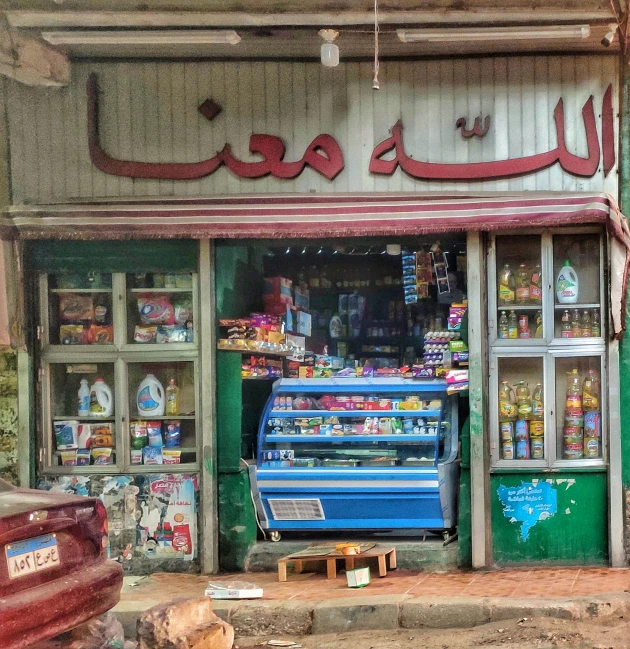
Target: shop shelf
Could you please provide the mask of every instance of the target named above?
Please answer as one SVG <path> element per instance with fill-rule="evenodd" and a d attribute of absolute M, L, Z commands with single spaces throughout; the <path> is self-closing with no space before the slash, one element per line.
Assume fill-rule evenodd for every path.
<path fill-rule="evenodd" d="M 112 288 L 57 288 L 49 289 L 51 293 L 112 293 Z"/>
<path fill-rule="evenodd" d="M 185 473 L 198 471 L 199 466 L 195 463 L 183 463 L 179 464 L 165 464 L 143 465 L 129 465 L 125 471 L 131 474 L 144 474 L 148 473 L 153 474 L 178 473 Z"/>
<path fill-rule="evenodd" d="M 234 345 L 228 345 L 223 343 L 219 343 L 216 348 L 221 351 L 225 351 L 249 354 L 269 356 L 284 357 L 290 356 L 295 352 L 291 351 L 271 351 L 256 349 L 251 349 Z"/>
<path fill-rule="evenodd" d="M 194 420 L 196 417 L 196 415 L 166 415 L 162 416 L 146 415 L 132 414 L 130 417 L 132 421 L 138 420 L 147 421 L 178 420 Z"/>
<path fill-rule="evenodd" d="M 185 288 L 167 288 L 161 287 L 159 288 L 134 288 L 128 289 L 130 293 L 193 293 L 193 287 Z"/>
<path fill-rule="evenodd" d="M 266 437 L 266 443 L 292 443 L 296 442 L 307 443 L 319 442 L 323 441 L 328 442 L 345 442 L 349 441 L 360 442 L 420 442 L 435 443 L 436 439 L 436 435 L 415 435 L 411 434 L 389 435 L 289 435 L 271 434 Z"/>
<path fill-rule="evenodd" d="M 515 305 L 497 306 L 497 311 L 506 311 L 510 310 L 517 311 L 542 311 L 542 305 L 521 305 L 513 304 Z"/>
<path fill-rule="evenodd" d="M 115 421 L 115 417 L 86 417 L 74 415 L 69 415 L 67 416 L 53 416 L 53 421 L 58 421 L 73 420 L 83 422 L 111 422 Z"/>
<path fill-rule="evenodd" d="M 602 306 L 598 303 L 577 303 L 573 304 L 555 304 L 554 306 L 555 310 L 563 310 L 582 309 L 586 309 L 599 308 Z"/>
<path fill-rule="evenodd" d="M 344 417 L 377 417 L 381 416 L 408 417 L 440 417 L 440 410 L 365 410 L 343 411 L 313 410 L 280 410 L 276 411 L 272 410 L 270 413 L 270 417 L 285 418 L 322 417 L 331 417 L 335 416 Z"/>

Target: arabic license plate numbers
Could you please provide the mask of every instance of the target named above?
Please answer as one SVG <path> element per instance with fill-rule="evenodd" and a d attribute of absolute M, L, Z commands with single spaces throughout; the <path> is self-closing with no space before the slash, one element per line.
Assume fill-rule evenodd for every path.
<path fill-rule="evenodd" d="M 5 547 L 9 578 L 14 579 L 57 566 L 61 564 L 55 534 L 49 534 L 24 541 L 10 544 Z"/>

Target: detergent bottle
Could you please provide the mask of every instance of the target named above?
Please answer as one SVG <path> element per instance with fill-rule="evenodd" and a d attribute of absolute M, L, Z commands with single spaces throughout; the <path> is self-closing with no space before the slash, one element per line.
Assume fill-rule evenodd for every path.
<path fill-rule="evenodd" d="M 89 417 L 90 413 L 90 396 L 91 392 L 88 383 L 87 379 L 81 379 L 80 383 L 80 387 L 78 393 L 78 417 Z"/>
<path fill-rule="evenodd" d="M 113 398 L 111 390 L 102 378 L 97 378 L 90 389 L 90 399 L 89 412 L 91 417 L 111 417 L 113 412 Z"/>
<path fill-rule="evenodd" d="M 556 284 L 556 295 L 559 304 L 574 304 L 578 301 L 579 283 L 577 274 L 571 265 L 569 260 L 566 260 L 563 266 L 558 273 Z"/>
<path fill-rule="evenodd" d="M 149 373 L 139 385 L 137 393 L 137 404 L 138 414 L 140 417 L 163 416 L 165 412 L 165 405 L 166 401 L 164 388 L 160 382 L 153 374 Z"/>

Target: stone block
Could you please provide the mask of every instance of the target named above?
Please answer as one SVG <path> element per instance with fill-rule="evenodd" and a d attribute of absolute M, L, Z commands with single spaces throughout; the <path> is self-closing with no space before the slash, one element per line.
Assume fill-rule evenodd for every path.
<path fill-rule="evenodd" d="M 311 605 L 305 602 L 260 601 L 244 603 L 239 605 L 230 611 L 230 621 L 237 635 L 244 636 L 271 635 L 306 635 L 311 633 L 312 621 Z"/>
<path fill-rule="evenodd" d="M 230 649 L 233 643 L 234 633 L 232 627 L 218 617 L 212 610 L 212 601 L 206 597 L 194 599 L 182 599 L 159 605 L 147 610 L 140 615 L 137 627 L 137 637 L 140 649 L 203 649 Z"/>
<path fill-rule="evenodd" d="M 449 597 L 431 598 L 427 597 L 410 599 L 401 604 L 400 626 L 404 628 L 468 628 L 483 624 L 489 621 L 489 613 L 487 605 L 482 598 Z"/>
<path fill-rule="evenodd" d="M 355 598 L 341 598 L 319 603 L 313 610 L 313 634 L 323 634 L 381 629 L 385 630 L 398 628 L 399 618 L 399 605 L 406 599 L 406 595 L 392 595 L 388 596 Z"/>
<path fill-rule="evenodd" d="M 579 619 L 583 617 L 585 612 L 585 606 L 572 600 L 559 598 L 551 599 L 525 598 L 521 599 L 515 598 L 488 598 L 487 603 L 490 614 L 490 622 L 527 617 L 548 617 L 564 619 Z"/>

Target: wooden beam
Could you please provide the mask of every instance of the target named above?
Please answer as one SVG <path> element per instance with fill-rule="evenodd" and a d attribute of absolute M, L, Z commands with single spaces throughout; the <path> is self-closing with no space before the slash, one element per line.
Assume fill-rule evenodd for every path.
<path fill-rule="evenodd" d="M 5 13 L 12 26 L 22 28 L 79 28 L 132 27 L 139 28 L 162 27 L 213 27 L 222 28 L 298 26 L 324 26 L 333 27 L 357 25 L 374 25 L 374 12 L 356 11 L 326 12 L 288 12 L 204 11 L 38 11 L 14 10 Z M 486 10 L 482 9 L 462 10 L 415 10 L 379 11 L 380 24 L 412 25 L 416 24 L 431 25 L 464 24 L 472 25 L 489 24 L 549 24 L 578 21 L 590 23 L 601 23 L 615 21 L 613 8 L 601 10 L 546 9 L 542 5 L 533 10 L 529 3 L 521 9 Z"/>
<path fill-rule="evenodd" d="M 29 86 L 66 86 L 70 80 L 70 64 L 68 58 L 62 53 L 36 40 L 24 36 L 15 30 L 0 25 L 0 74 L 8 77 Z"/>

